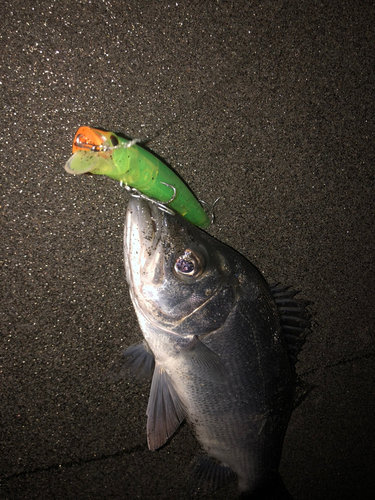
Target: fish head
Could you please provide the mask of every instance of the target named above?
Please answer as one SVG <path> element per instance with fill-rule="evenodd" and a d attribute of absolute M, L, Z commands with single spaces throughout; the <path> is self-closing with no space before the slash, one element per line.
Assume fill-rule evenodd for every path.
<path fill-rule="evenodd" d="M 163 211 L 155 204 L 140 198 L 131 198 L 128 206 L 125 226 L 124 245 L 126 274 L 132 300 L 141 324 L 147 323 L 183 336 L 208 334 L 221 327 L 232 309 L 237 296 L 238 276 L 233 268 L 237 263 L 227 258 L 226 249 L 231 250 L 177 214 L 171 214 Z"/>

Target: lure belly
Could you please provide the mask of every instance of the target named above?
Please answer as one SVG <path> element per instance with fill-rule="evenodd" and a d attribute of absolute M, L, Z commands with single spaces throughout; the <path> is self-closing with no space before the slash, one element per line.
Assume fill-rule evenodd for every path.
<path fill-rule="evenodd" d="M 162 208 L 164 204 L 179 213 L 186 219 L 202 229 L 210 226 L 210 218 L 201 205 L 186 185 L 174 172 L 155 156 L 132 141 L 127 140 L 112 132 L 104 131 L 90 127 L 84 126 L 78 129 L 73 142 L 73 155 L 65 165 L 65 169 L 68 173 L 78 175 L 88 173 L 107 176 L 118 181 L 148 197 L 160 202 Z"/>

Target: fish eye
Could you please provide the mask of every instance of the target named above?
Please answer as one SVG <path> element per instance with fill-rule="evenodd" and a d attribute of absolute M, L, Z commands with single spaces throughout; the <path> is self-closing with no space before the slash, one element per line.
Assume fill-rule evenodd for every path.
<path fill-rule="evenodd" d="M 110 138 L 111 143 L 112 141 L 112 146 L 116 146 L 120 143 L 119 142 L 116 136 L 115 135 L 111 135 Z"/>
<path fill-rule="evenodd" d="M 205 264 L 203 256 L 197 252 L 188 249 L 175 260 L 174 268 L 175 274 L 179 277 L 188 277 L 197 278 L 203 273 Z"/>

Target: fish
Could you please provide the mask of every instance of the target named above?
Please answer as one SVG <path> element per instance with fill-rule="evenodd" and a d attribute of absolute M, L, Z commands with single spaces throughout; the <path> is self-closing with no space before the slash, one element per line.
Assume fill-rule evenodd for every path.
<path fill-rule="evenodd" d="M 194 470 L 194 487 L 197 494 L 208 494 L 237 479 L 239 494 L 252 495 L 277 474 L 285 434 L 293 407 L 295 384 L 295 361 L 311 321 L 306 302 L 295 298 L 297 292 L 278 284 L 269 285 L 259 270 L 237 251 L 219 241 L 178 214 L 161 211 L 156 205 L 140 198 L 130 198 L 126 215 L 124 234 L 124 253 L 126 277 L 131 298 L 143 336 L 142 342 L 127 349 L 123 354 L 121 371 L 140 379 L 151 379 L 151 386 L 147 409 L 147 443 L 150 450 L 156 450 L 167 442 L 186 418 L 202 448 L 202 456 L 196 460 Z"/>

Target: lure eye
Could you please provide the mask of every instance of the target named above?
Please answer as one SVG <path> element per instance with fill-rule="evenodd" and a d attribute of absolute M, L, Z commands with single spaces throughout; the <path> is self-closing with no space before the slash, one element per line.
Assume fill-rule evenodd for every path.
<path fill-rule="evenodd" d="M 110 140 L 112 144 L 112 146 L 116 146 L 120 143 L 119 142 L 116 136 L 115 135 L 111 135 L 110 138 Z"/>
<path fill-rule="evenodd" d="M 87 148 L 87 143 L 88 139 L 82 134 L 76 136 L 74 144 L 76 147 L 82 149 Z"/>
<path fill-rule="evenodd" d="M 80 134 L 76 136 L 75 141 L 76 145 L 79 146 L 82 144 L 83 135 L 81 134 Z"/>
<path fill-rule="evenodd" d="M 184 253 L 177 258 L 174 266 L 174 270 L 176 275 L 181 278 L 186 277 L 197 278 L 203 273 L 205 264 L 203 256 L 197 252 L 187 249 Z"/>

